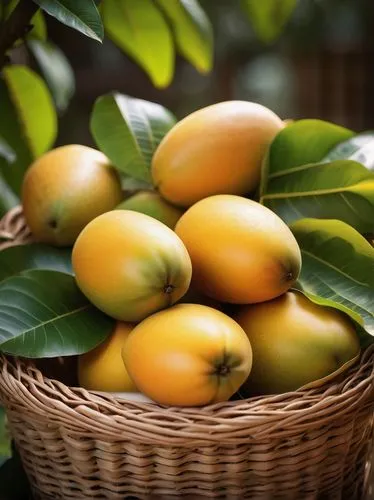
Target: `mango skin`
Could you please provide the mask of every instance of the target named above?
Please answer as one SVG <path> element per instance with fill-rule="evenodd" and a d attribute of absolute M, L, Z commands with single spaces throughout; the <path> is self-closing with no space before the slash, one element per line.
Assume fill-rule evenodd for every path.
<path fill-rule="evenodd" d="M 356 358 L 360 351 L 359 339 L 349 318 L 339 311 L 313 303 L 301 293 L 296 291 L 291 291 L 271 301 L 258 304 L 242 306 L 239 312 L 232 317 L 242 326 L 249 339 L 253 350 L 253 364 L 251 374 L 240 390 L 241 394 L 246 397 L 289 392 L 311 383 L 329 377 Z"/>
<path fill-rule="evenodd" d="M 110 392 L 138 392 L 123 363 L 122 356 L 122 349 L 126 340 L 133 329 L 135 325 L 131 323 L 117 322 L 115 328 L 108 338 L 94 349 L 78 357 L 78 378 L 80 386 L 88 390 Z"/>
<path fill-rule="evenodd" d="M 216 195 L 197 202 L 184 213 L 178 222 L 175 231 L 184 243 L 191 257 L 193 268 L 193 286 L 204 294 L 221 302 L 240 304 L 262 302 L 280 295 L 288 290 L 298 278 L 301 266 L 301 254 L 297 242 L 289 228 L 274 212 L 256 202 L 242 197 L 231 195 Z"/>
<path fill-rule="evenodd" d="M 137 325 L 127 339 L 122 352 L 123 359 L 129 374 L 140 391 L 154 401 L 165 405 L 188 406 L 199 406 L 211 403 L 227 401 L 249 376 L 252 362 L 252 350 L 246 334 L 234 320 L 221 312 L 207 306 L 195 304 L 177 304 L 170 308 L 152 315 Z"/>
<path fill-rule="evenodd" d="M 226 101 L 203 108 L 189 115 L 176 124 L 166 135 L 159 145 L 153 157 L 151 171 L 154 184 L 162 196 L 171 203 L 183 207 L 188 207 L 206 197 L 217 194 L 233 194 L 244 195 L 255 191 L 260 183 L 262 161 L 269 145 L 275 136 L 286 125 L 277 115 L 262 105 L 245 101 Z"/>
<path fill-rule="evenodd" d="M 221 311 L 223 309 L 224 305 L 213 299 L 203 294 L 192 286 L 190 286 L 186 293 L 177 303 L 184 303 L 204 305 Z"/>
<path fill-rule="evenodd" d="M 182 210 L 172 205 L 162 198 L 159 193 L 151 191 L 140 191 L 126 199 L 115 208 L 120 209 L 133 210 L 150 216 L 158 220 L 168 226 L 169 228 L 174 229 L 176 224 L 183 212 Z"/>
<path fill-rule="evenodd" d="M 22 196 L 23 213 L 35 240 L 57 246 L 69 246 L 73 244 L 81 230 L 95 217 L 114 208 L 122 200 L 122 191 L 118 174 L 111 166 L 109 159 L 101 152 L 83 145 L 67 145 L 51 150 L 39 158 L 29 167 L 23 181 Z"/>
<path fill-rule="evenodd" d="M 169 228 L 152 217 L 133 211 L 125 210 L 114 210 L 101 215 L 89 223 L 80 234 L 75 243 L 72 253 L 72 262 L 78 286 L 85 295 L 96 307 L 117 320 L 132 322 L 140 321 L 149 315 L 176 302 L 186 293 L 190 284 L 192 271 L 191 260 L 185 247 L 177 235 Z"/>

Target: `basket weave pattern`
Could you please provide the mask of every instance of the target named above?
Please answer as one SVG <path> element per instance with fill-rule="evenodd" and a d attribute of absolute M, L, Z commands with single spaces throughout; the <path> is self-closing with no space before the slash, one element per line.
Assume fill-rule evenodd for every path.
<path fill-rule="evenodd" d="M 261 397 L 212 405 L 201 408 L 177 408 L 123 400 L 114 396 L 68 387 L 60 382 L 48 379 L 29 362 L 0 356 L 0 399 L 6 408 L 11 432 L 16 442 L 37 498 L 77 500 L 87 498 L 120 499 L 130 498 L 147 499 L 189 498 L 256 499 L 363 499 L 371 446 L 374 396 L 374 348 L 365 351 L 358 363 L 342 376 L 322 386 L 270 397 Z M 5 230 L 14 235 L 13 244 L 24 240 L 24 235 L 30 238 L 19 209 L 0 223 L 0 233 Z"/>
<path fill-rule="evenodd" d="M 21 207 L 17 206 L 8 212 L 0 221 L 0 250 L 3 250 L 8 247 L 28 243 L 32 241 L 32 237 L 23 217 Z"/>

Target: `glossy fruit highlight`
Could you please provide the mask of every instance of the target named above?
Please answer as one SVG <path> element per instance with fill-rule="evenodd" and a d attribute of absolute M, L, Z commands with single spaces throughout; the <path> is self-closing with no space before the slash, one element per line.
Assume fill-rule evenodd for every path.
<path fill-rule="evenodd" d="M 107 157 L 99 151 L 82 145 L 68 145 L 51 150 L 36 160 L 29 168 L 24 179 L 22 189 L 22 202 L 24 216 L 36 240 L 58 246 L 68 246 L 73 244 L 81 230 L 92 220 L 99 215 L 113 209 L 122 200 L 122 194 L 119 176 L 111 166 Z"/>
<path fill-rule="evenodd" d="M 175 125 L 162 140 L 155 153 L 152 162 L 152 175 L 154 183 L 162 196 L 173 204 L 186 207 L 206 197 L 216 194 L 245 194 L 253 192 L 259 185 L 261 173 L 261 165 L 268 146 L 275 136 L 285 125 L 277 115 L 262 105 L 245 101 L 226 101 L 203 108 L 189 115 Z"/>
<path fill-rule="evenodd" d="M 125 210 L 114 210 L 98 217 L 88 224 L 78 237 L 72 252 L 72 262 L 78 286 L 91 302 L 108 315 L 123 321 L 140 321 L 150 314 L 176 303 L 186 292 L 190 285 L 192 270 L 190 258 L 186 249 L 179 237 L 170 229 L 160 222 L 146 215 L 137 212 Z"/>
<path fill-rule="evenodd" d="M 275 213 L 260 204 L 242 197 L 230 195 L 217 195 L 202 200 L 188 209 L 179 220 L 175 230 L 184 243 L 190 255 L 193 266 L 193 285 L 207 295 L 219 301 L 239 304 L 260 302 L 269 300 L 287 291 L 297 279 L 301 266 L 301 254 L 297 242 L 289 228 Z"/>
<path fill-rule="evenodd" d="M 339 311 L 316 304 L 299 292 L 291 291 L 271 301 L 259 304 L 242 306 L 241 310 L 233 317 L 241 325 L 250 340 L 253 351 L 253 366 L 249 378 L 241 389 L 241 393 L 246 396 L 281 393 L 295 390 L 309 383 L 328 379 L 350 366 L 360 353 L 360 344 L 353 325 L 349 318 Z"/>
<path fill-rule="evenodd" d="M 122 202 L 116 209 L 122 209 L 133 210 L 150 216 L 158 220 L 173 229 L 183 212 L 179 208 L 175 207 L 162 198 L 159 193 L 151 191 L 139 191 Z"/>
<path fill-rule="evenodd" d="M 123 362 L 121 352 L 127 338 L 134 327 L 134 324 L 117 322 L 115 328 L 107 340 L 92 350 L 78 357 L 78 378 L 80 386 L 89 390 L 115 392 L 137 392 L 137 389 L 129 376 Z"/>
<path fill-rule="evenodd" d="M 252 362 L 252 353 L 250 343 L 242 328 L 233 320 L 221 312 L 206 306 L 194 304 L 179 304 L 153 315 L 138 324 L 126 341 L 123 351 L 124 363 L 131 377 L 139 390 L 151 399 L 161 404 L 183 406 L 196 406 L 228 400 L 249 376 Z"/>

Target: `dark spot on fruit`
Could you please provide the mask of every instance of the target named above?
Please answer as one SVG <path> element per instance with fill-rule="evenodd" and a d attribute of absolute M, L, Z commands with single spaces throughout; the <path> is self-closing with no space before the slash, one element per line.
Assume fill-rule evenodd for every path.
<path fill-rule="evenodd" d="M 290 262 L 285 262 L 287 263 L 280 263 L 280 276 L 284 284 L 285 283 L 289 283 L 294 281 L 297 279 L 299 272 L 298 268 L 294 264 Z"/>
<path fill-rule="evenodd" d="M 175 287 L 173 285 L 169 284 L 168 284 L 164 286 L 164 293 L 169 294 L 170 294 L 174 291 Z"/>
<path fill-rule="evenodd" d="M 218 365 L 216 369 L 216 374 L 219 376 L 227 376 L 230 372 L 230 368 L 229 366 L 225 364 L 220 364 L 222 365 Z"/>
<path fill-rule="evenodd" d="M 56 229 L 58 225 L 57 220 L 53 218 L 54 219 L 50 219 L 48 222 L 49 227 L 53 229 Z"/>

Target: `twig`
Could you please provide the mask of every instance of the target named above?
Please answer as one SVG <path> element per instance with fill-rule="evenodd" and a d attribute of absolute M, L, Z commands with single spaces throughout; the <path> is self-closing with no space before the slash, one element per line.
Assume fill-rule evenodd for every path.
<path fill-rule="evenodd" d="M 38 9 L 38 5 L 30 0 L 20 0 L 19 2 L 7 20 L 2 23 L 0 34 L 0 70 L 9 61 L 7 53 L 18 39 L 24 37 L 31 28 L 30 21 Z"/>

